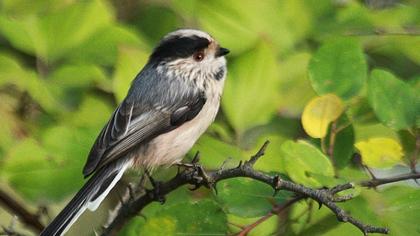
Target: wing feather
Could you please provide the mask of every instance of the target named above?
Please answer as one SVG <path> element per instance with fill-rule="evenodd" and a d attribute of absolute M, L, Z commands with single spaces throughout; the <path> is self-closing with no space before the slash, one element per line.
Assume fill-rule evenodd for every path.
<path fill-rule="evenodd" d="M 135 147 L 154 138 L 159 135 L 172 130 L 195 117 L 204 105 L 206 100 L 203 92 L 192 90 L 188 96 L 182 96 L 177 99 L 171 99 L 172 103 L 151 105 L 150 103 L 145 103 L 141 97 L 134 100 L 129 97 L 124 100 L 118 107 L 97 138 L 89 154 L 87 162 L 84 168 L 83 173 L 86 177 L 102 166 L 125 155 Z M 144 92 L 144 96 L 149 95 Z"/>

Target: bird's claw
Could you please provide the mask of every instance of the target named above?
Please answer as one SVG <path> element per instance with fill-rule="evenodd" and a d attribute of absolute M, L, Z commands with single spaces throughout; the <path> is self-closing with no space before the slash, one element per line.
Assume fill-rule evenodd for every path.
<path fill-rule="evenodd" d="M 209 176 L 201 165 L 196 162 L 192 162 L 194 163 L 182 164 L 182 165 L 188 169 L 191 170 L 191 184 L 194 186 L 191 188 L 189 188 L 189 190 L 193 191 L 203 186 L 213 190 L 217 195 L 217 189 L 214 182 L 210 176 Z"/>

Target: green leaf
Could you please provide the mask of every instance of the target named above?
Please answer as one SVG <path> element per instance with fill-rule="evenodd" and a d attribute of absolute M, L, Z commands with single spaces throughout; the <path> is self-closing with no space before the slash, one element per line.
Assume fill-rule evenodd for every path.
<path fill-rule="evenodd" d="M 241 151 L 238 147 L 229 144 L 212 137 L 208 135 L 203 135 L 197 142 L 194 146 L 190 152 L 193 156 L 198 150 L 200 153 L 200 163 L 207 168 L 212 169 L 216 169 L 220 167 L 224 163 L 232 167 L 237 165 L 239 161 L 243 159 Z M 227 163 L 224 162 L 227 161 Z"/>
<path fill-rule="evenodd" d="M 416 139 L 415 134 L 408 132 L 410 131 L 404 130 L 402 130 L 398 132 L 399 139 L 403 148 L 404 156 L 406 160 L 409 160 L 413 158 L 420 158 L 420 157 L 417 153 L 416 155 Z"/>
<path fill-rule="evenodd" d="M 38 77 L 36 73 L 31 71 L 27 71 L 17 82 L 22 89 L 26 90 L 30 94 L 32 98 L 36 101 L 45 109 L 50 112 L 53 112 L 59 109 L 59 105 L 53 94 L 49 87 L 48 82 Z"/>
<path fill-rule="evenodd" d="M 372 196 L 367 197 L 369 200 L 368 209 L 372 209 L 376 214 L 381 223 L 389 228 L 393 235 L 411 235 L 420 233 L 420 226 L 417 220 L 420 216 L 420 205 L 418 200 L 420 197 L 420 192 L 417 188 L 401 186 L 396 186 L 379 193 L 372 193 Z"/>
<path fill-rule="evenodd" d="M 270 45 L 262 41 L 255 49 L 241 56 L 230 65 L 222 102 L 223 109 L 228 119 L 233 126 L 239 133 L 243 133 L 246 129 L 256 125 L 266 123 L 275 113 L 279 102 L 273 99 L 276 95 L 279 87 L 278 68 L 276 62 L 275 56 L 272 51 Z"/>
<path fill-rule="evenodd" d="M 118 101 L 122 101 L 125 97 L 131 84 L 131 83 L 146 63 L 148 59 L 148 53 L 141 49 L 132 47 L 123 46 L 119 48 L 119 52 L 117 60 L 116 69 L 113 76 L 113 90 L 116 97 Z"/>
<path fill-rule="evenodd" d="M 315 91 L 320 95 L 328 93 L 333 93 L 344 99 L 348 99 L 358 94 L 364 84 L 367 74 L 367 66 L 361 46 L 354 40 L 347 38 L 327 42 L 319 48 L 312 58 L 309 64 L 309 77 Z"/>
<path fill-rule="evenodd" d="M 15 81 L 20 79 L 20 77 L 24 76 L 24 72 L 18 61 L 14 58 L 13 57 L 3 53 L 1 53 L 0 56 L 0 86 L 1 86 L 8 83 L 15 83 Z"/>
<path fill-rule="evenodd" d="M 353 123 L 364 124 L 370 124 L 377 123 L 379 122 L 376 117 L 374 112 L 369 103 L 367 98 L 366 97 L 362 97 L 358 99 L 354 99 L 354 102 L 350 104 L 350 105 L 346 111 L 347 116 L 348 116 Z"/>
<path fill-rule="evenodd" d="M 41 0 L 37 1 L 25 0 L 2 0 L 1 2 L 1 6 L 0 11 L 8 15 L 19 16 L 27 15 L 37 13 L 43 13 L 51 11 L 53 9 L 59 8 L 68 3 L 62 1 L 52 0 Z"/>
<path fill-rule="evenodd" d="M 341 169 L 342 168 L 346 167 L 350 162 L 354 153 L 354 144 L 355 140 L 354 129 L 352 125 L 349 125 L 338 133 L 336 136 L 335 141 L 333 152 L 336 167 Z M 329 137 L 327 137 L 326 140 L 329 140 Z"/>
<path fill-rule="evenodd" d="M 263 183 L 250 179 L 245 179 L 232 179 L 223 181 L 217 185 L 218 192 L 217 197 L 223 204 L 224 208 L 230 213 L 242 217 L 254 217 L 266 215 L 273 208 L 273 202 L 280 204 L 288 199 L 291 195 L 290 193 L 282 191 L 278 193 L 274 198 L 273 195 L 273 188 Z"/>
<path fill-rule="evenodd" d="M 398 79 L 393 75 L 386 71 L 376 69 L 372 71 L 368 84 L 368 99 L 379 120 L 385 125 L 397 130 L 405 129 L 409 129 L 415 126 L 417 116 L 420 109 L 420 99 L 416 97 L 414 90 L 409 85 Z"/>
<path fill-rule="evenodd" d="M 37 74 L 33 71 L 25 68 L 14 58 L 6 54 L 0 54 L 0 86 L 4 84 L 13 84 L 17 86 L 19 90 L 27 91 L 33 99 L 37 101 L 42 107 L 48 111 L 54 111 L 58 105 L 53 96 L 46 81 L 39 78 Z"/>
<path fill-rule="evenodd" d="M 304 107 L 316 94 L 312 87 L 307 75 L 307 69 L 309 61 L 311 54 L 304 52 L 299 52 L 292 55 L 284 60 L 279 62 L 280 88 L 278 94 L 278 98 L 272 98 L 274 99 L 278 99 L 280 103 L 279 105 L 279 109 L 282 115 L 289 117 L 299 117 L 302 113 Z"/>
<path fill-rule="evenodd" d="M 403 42 L 402 44 L 400 40 L 397 40 L 396 45 L 397 43 L 397 47 L 401 48 L 401 49 L 405 54 L 408 57 L 419 65 L 420 65 L 420 55 L 415 52 L 420 50 L 420 37 L 406 37 Z"/>
<path fill-rule="evenodd" d="M 94 83 L 99 83 L 106 79 L 105 72 L 99 67 L 95 65 L 91 64 L 72 64 L 68 63 L 58 68 L 51 73 L 48 78 L 53 83 L 65 88 L 72 87 L 86 87 Z"/>
<path fill-rule="evenodd" d="M 178 17 L 172 9 L 164 6 L 154 5 L 150 5 L 142 9 L 134 20 L 136 25 L 152 45 L 153 45 L 160 41 L 161 38 L 169 32 L 173 31 L 178 28 L 182 25 L 180 17 Z M 160 21 L 156 21 L 157 18 Z"/>
<path fill-rule="evenodd" d="M 87 2 L 77 2 L 66 7 L 60 8 L 56 11 L 45 15 L 31 15 L 19 18 L 15 18 L 0 16 L 0 31 L 10 42 L 14 46 L 26 52 L 40 57 L 48 64 L 55 61 L 60 58 L 73 48 L 81 43 L 85 40 L 97 30 L 105 26 L 111 22 L 113 17 L 108 5 L 103 1 L 96 0 Z"/>
<path fill-rule="evenodd" d="M 140 46 L 143 48 L 147 48 L 145 41 L 139 34 L 128 28 L 117 24 L 112 24 L 96 31 L 86 40 L 68 53 L 67 58 L 78 63 L 93 63 L 103 65 L 114 65 L 117 59 L 119 46 Z"/>
<path fill-rule="evenodd" d="M 66 196 L 70 193 L 74 191 L 82 185 L 83 179 L 81 172 L 82 161 L 80 160 L 81 155 L 77 150 L 81 149 L 76 145 L 69 145 L 64 138 L 70 131 L 65 134 L 56 132 L 53 138 L 56 143 L 63 142 L 69 152 L 67 155 L 71 156 L 71 152 L 79 154 L 66 158 L 56 153 L 52 152 L 52 150 L 63 152 L 61 148 L 56 147 L 46 148 L 41 147 L 37 142 L 31 139 L 27 139 L 21 142 L 12 148 L 6 158 L 3 166 L 2 171 L 8 182 L 13 188 L 25 198 L 33 201 L 38 200 L 59 200 Z M 77 144 L 73 139 L 73 143 Z"/>
<path fill-rule="evenodd" d="M 291 141 L 287 141 L 283 143 L 281 147 L 282 151 L 282 156 L 287 174 L 293 181 L 309 186 L 316 187 L 323 187 L 324 185 L 322 179 L 317 179 L 316 176 L 311 176 L 312 173 L 322 175 L 326 177 L 334 177 L 334 170 L 331 161 L 319 150 L 315 147 L 308 143 L 301 140 L 296 142 Z"/>
<path fill-rule="evenodd" d="M 0 170 L 1 168 L 1 161 L 5 155 L 6 151 L 13 147 L 18 135 L 21 131 L 21 123 L 15 113 L 14 106 L 17 101 L 13 98 L 4 94 L 0 94 L 0 100 L 2 101 L 0 104 L 0 131 L 1 129 L 0 136 Z"/>
<path fill-rule="evenodd" d="M 196 14 L 196 10 L 197 0 L 174 0 L 172 1 L 171 2 L 171 6 L 173 9 L 175 11 L 180 15 L 189 20 L 191 20 Z"/>
<path fill-rule="evenodd" d="M 107 91 L 111 89 L 111 80 L 108 79 L 103 69 L 97 66 L 90 64 L 71 64 L 69 63 L 55 69 L 48 77 L 48 89 L 52 92 L 55 99 L 60 101 L 60 105 L 65 105 L 70 108 L 74 108 L 81 103 L 81 101 L 86 92 L 86 89 L 95 86 L 99 87 Z"/>
<path fill-rule="evenodd" d="M 156 216 L 149 218 L 145 224 L 142 224 L 142 220 L 136 218 L 135 221 L 131 222 L 119 235 L 124 236 L 132 236 L 143 235 L 143 234 L 152 236 L 171 235 L 176 235 L 176 231 L 177 223 L 174 216 L 166 215 L 164 216 Z"/>
<path fill-rule="evenodd" d="M 278 135 L 270 135 L 262 135 L 259 139 L 253 150 L 246 152 L 248 157 L 255 154 L 259 150 L 261 146 L 266 140 L 271 141 L 267 149 L 266 149 L 264 157 L 261 158 L 255 163 L 254 168 L 261 171 L 270 172 L 285 173 L 285 166 L 283 158 L 281 158 L 281 147 L 282 143 L 286 141 L 286 138 L 282 137 Z"/>
<path fill-rule="evenodd" d="M 212 34 L 223 46 L 228 48 L 233 52 L 238 53 L 250 48 L 258 41 L 258 36 L 251 30 L 249 28 L 245 22 L 248 18 L 242 13 L 247 11 L 243 9 L 248 4 L 243 4 L 236 1 L 220 1 L 198 1 L 195 9 L 198 11 L 197 15 L 200 15 L 200 24 L 204 29 Z M 219 9 L 216 11 L 213 9 Z M 242 40 L 238 40 L 239 37 Z"/>
<path fill-rule="evenodd" d="M 237 1 L 233 0 L 218 0 L 214 1 L 198 1 L 195 10 L 196 10 L 199 22 L 204 29 L 212 34 L 223 46 L 228 48 L 235 54 L 248 50 L 256 44 L 261 38 L 265 38 L 272 42 L 275 48 L 281 51 L 285 51 L 289 49 L 303 36 L 308 32 L 311 21 L 306 5 L 300 1 L 282 1 L 268 0 L 258 3 L 252 0 Z M 296 21 L 297 18 L 301 20 Z"/>
<path fill-rule="evenodd" d="M 99 133 L 101 129 L 106 123 L 113 112 L 113 108 L 107 103 L 103 100 L 98 97 L 91 96 L 87 96 L 83 101 L 79 108 L 76 112 L 72 112 L 72 114 L 65 114 L 69 118 L 66 123 L 73 124 L 78 127 L 86 127 L 94 132 Z"/>
<path fill-rule="evenodd" d="M 164 206 L 152 216 L 148 215 L 146 220 L 142 219 L 135 222 L 131 225 L 130 229 L 126 229 L 125 232 L 131 232 L 123 235 L 149 235 L 153 236 L 168 235 L 219 235 L 225 235 L 227 230 L 227 220 L 226 215 L 216 202 L 209 200 L 201 200 L 197 202 L 185 202 L 176 204 L 169 206 Z"/>

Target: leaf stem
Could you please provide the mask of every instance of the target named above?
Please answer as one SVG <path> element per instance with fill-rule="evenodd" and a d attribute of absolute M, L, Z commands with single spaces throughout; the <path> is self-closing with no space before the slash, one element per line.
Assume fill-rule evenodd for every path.
<path fill-rule="evenodd" d="M 329 156 L 334 168 L 334 173 L 335 177 L 338 177 L 338 173 L 334 156 L 334 148 L 336 139 L 337 131 L 337 121 L 334 121 L 331 126 L 331 130 L 329 140 L 329 144 L 327 152 L 328 157 Z"/>

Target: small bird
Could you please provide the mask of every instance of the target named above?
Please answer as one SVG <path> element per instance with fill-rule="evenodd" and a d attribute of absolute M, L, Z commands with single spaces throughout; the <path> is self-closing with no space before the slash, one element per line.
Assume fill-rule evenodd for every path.
<path fill-rule="evenodd" d="M 228 49 L 221 47 L 207 32 L 191 29 L 181 29 L 170 33 L 163 37 L 158 45 L 151 54 L 147 63 L 134 79 L 126 97 L 116 109 L 109 120 L 100 133 L 92 147 L 83 170 L 84 176 L 90 178 L 63 210 L 58 215 L 43 231 L 40 235 L 45 236 L 63 235 L 86 209 L 94 211 L 120 179 L 125 171 L 130 168 L 142 168 L 148 170 L 158 167 L 180 163 L 183 157 L 214 120 L 218 111 L 227 71 L 225 55 L 229 53 Z"/>

